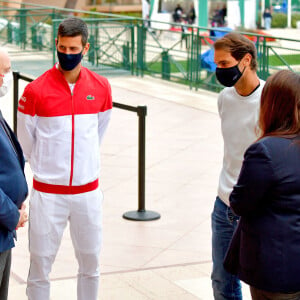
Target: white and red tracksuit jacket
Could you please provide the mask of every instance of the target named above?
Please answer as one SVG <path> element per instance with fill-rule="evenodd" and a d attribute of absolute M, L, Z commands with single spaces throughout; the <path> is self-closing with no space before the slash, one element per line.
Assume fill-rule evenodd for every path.
<path fill-rule="evenodd" d="M 100 156 L 99 147 L 110 118 L 112 106 L 111 88 L 107 79 L 83 67 L 72 93 L 68 84 L 63 75 L 55 66 L 26 86 L 23 94 L 19 101 L 18 112 L 18 137 L 25 155 L 29 162 L 34 176 L 33 186 L 37 191 L 59 194 L 76 194 L 90 191 L 98 188 L 98 178 L 100 171 Z"/>

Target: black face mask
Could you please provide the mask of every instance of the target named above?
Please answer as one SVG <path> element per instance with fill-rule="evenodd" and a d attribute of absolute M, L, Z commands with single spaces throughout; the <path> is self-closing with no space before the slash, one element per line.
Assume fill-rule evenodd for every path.
<path fill-rule="evenodd" d="M 219 82 L 223 85 L 227 87 L 231 87 L 234 86 L 241 77 L 245 69 L 241 73 L 238 67 L 239 63 L 238 64 L 232 67 L 228 68 L 216 68 L 216 76 Z"/>
<path fill-rule="evenodd" d="M 59 63 L 62 69 L 66 71 L 70 71 L 74 69 L 80 62 L 82 58 L 82 52 L 81 52 L 77 54 L 67 54 L 57 51 L 57 55 L 58 57 Z"/>

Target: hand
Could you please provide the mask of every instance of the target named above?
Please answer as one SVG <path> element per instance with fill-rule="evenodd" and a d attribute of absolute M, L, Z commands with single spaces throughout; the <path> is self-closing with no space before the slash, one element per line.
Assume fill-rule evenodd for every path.
<path fill-rule="evenodd" d="M 20 214 L 19 221 L 16 228 L 17 230 L 20 227 L 24 227 L 26 222 L 28 221 L 28 216 L 26 210 L 25 212 L 26 207 L 27 206 L 23 203 L 19 211 Z"/>

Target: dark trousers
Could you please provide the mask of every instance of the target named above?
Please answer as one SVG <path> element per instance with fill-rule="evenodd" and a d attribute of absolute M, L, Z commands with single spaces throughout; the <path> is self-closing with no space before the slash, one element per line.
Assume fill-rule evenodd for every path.
<path fill-rule="evenodd" d="M 11 249 L 8 250 L 0 253 L 0 299 L 3 300 L 7 300 L 8 294 L 9 278 L 10 274 L 11 262 Z"/>
<path fill-rule="evenodd" d="M 299 300 L 300 298 L 300 291 L 295 293 L 276 293 L 260 290 L 250 286 L 250 290 L 252 298 L 252 300 Z"/>

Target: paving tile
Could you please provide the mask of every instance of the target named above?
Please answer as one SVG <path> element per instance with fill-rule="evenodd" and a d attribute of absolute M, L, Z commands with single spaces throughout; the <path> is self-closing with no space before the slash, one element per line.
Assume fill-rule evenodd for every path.
<path fill-rule="evenodd" d="M 186 294 L 186 292 L 172 282 L 156 274 L 152 271 L 142 271 L 137 273 L 129 273 L 122 275 L 123 279 L 131 285 L 133 285 L 137 290 L 146 294 L 152 299 L 170 299 L 178 297 L 182 294 Z"/>
<path fill-rule="evenodd" d="M 114 101 L 134 106 L 147 105 L 146 130 L 146 209 L 160 212 L 161 218 L 155 221 L 143 222 L 129 221 L 122 218 L 124 212 L 138 209 L 138 114 L 114 108 L 112 118 L 101 149 L 102 169 L 100 180 L 101 187 L 104 192 L 103 215 L 103 246 L 100 255 L 100 263 L 101 273 L 99 299 L 104 300 L 159 300 L 185 300 L 202 299 L 209 300 L 212 294 L 210 281 L 211 263 L 211 242 L 210 215 L 216 194 L 219 172 L 221 167 L 223 147 L 217 110 L 217 94 L 201 90 L 191 92 L 188 87 L 178 85 L 145 76 L 144 78 L 132 77 L 118 77 L 110 78 Z M 67 227 L 51 275 L 51 300 L 76 299 L 76 279 L 77 265 L 69 233 Z M 13 253 L 12 273 L 9 300 L 25 300 L 26 280 L 29 266 L 28 237 L 28 226 L 18 232 L 18 241 Z M 12 125 L 12 104 L 7 102 L 1 108 Z M 26 172 L 29 185 L 32 186 L 32 174 L 27 163 Z M 15 53 L 16 65 L 23 63 Z M 20 85 L 20 95 L 25 86 L 23 81 Z M 23 64 L 25 69 L 29 67 L 29 62 Z"/>
<path fill-rule="evenodd" d="M 135 222 L 124 220 L 121 215 L 126 211 L 137 209 L 137 157 L 138 121 L 137 114 L 114 108 L 112 118 L 101 150 L 102 162 L 101 187 L 105 193 L 104 208 L 104 229 L 103 248 L 100 256 L 102 274 L 100 284 L 99 300 L 140 299 L 171 300 L 212 299 L 210 276 L 211 270 L 210 245 L 210 215 L 216 193 L 223 149 L 219 118 L 217 114 L 217 94 L 202 90 L 192 91 L 188 87 L 149 77 L 140 78 L 132 76 L 110 78 L 114 101 L 136 106 L 147 105 L 146 130 L 146 200 L 147 208 L 161 213 L 161 219 L 151 222 Z M 76 299 L 76 277 L 77 263 L 73 253 L 72 244 L 67 229 L 51 275 L 51 300 Z M 12 274 L 9 295 L 9 300 L 25 300 L 26 279 L 29 265 L 27 225 L 24 229 L 18 231 L 17 245 L 13 252 Z M 51 68 L 51 57 L 41 53 L 34 56 L 35 63 L 33 66 L 32 55 L 25 56 L 17 49 L 10 47 L 14 66 L 26 73 L 31 71 L 36 75 L 42 71 L 37 67 Z M 11 126 L 12 124 L 12 101 L 1 101 L 0 108 Z M 30 187 L 32 183 L 32 175 L 27 163 L 26 174 Z M 244 299 L 250 299 L 248 288 L 243 286 Z M 279 28 L 269 31 L 275 36 L 280 34 Z M 27 83 L 20 81 L 20 95 Z M 284 34 L 291 32 L 293 36 L 299 32 L 283 30 Z M 7 99 L 13 98 L 11 90 Z"/>
<path fill-rule="evenodd" d="M 176 281 L 176 284 L 188 291 L 199 299 L 206 300 L 214 300 L 212 289 L 207 287 L 210 287 L 211 283 L 210 278 L 206 277 L 201 277 L 199 278 L 188 279 L 180 280 Z M 243 294 L 243 299 L 246 300 L 251 300 L 251 296 L 249 291 L 249 287 L 247 285 L 243 284 L 242 290 Z"/>
<path fill-rule="evenodd" d="M 207 274 L 202 272 L 201 268 L 201 264 L 185 264 L 187 265 L 181 264 L 183 265 L 168 266 L 170 267 L 153 269 L 153 272 L 158 274 L 168 280 L 177 284 L 176 281 L 195 278 L 203 277 L 207 275 Z"/>

